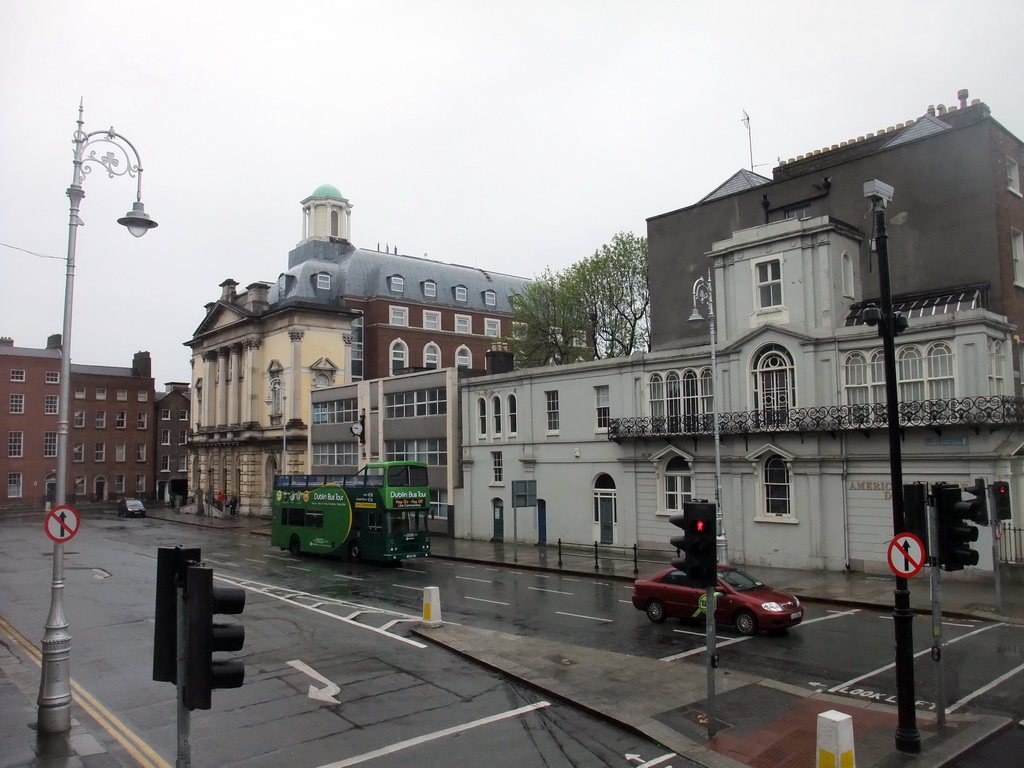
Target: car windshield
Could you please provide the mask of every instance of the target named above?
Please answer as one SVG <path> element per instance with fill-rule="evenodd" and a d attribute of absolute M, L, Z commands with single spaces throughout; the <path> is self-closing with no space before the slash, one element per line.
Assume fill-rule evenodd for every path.
<path fill-rule="evenodd" d="M 135 509 L 142 508 L 143 504 L 137 500 L 129 500 L 125 503 L 128 508 Z"/>
<path fill-rule="evenodd" d="M 734 568 L 732 569 L 719 572 L 719 577 L 735 590 L 740 592 L 747 591 L 764 586 L 763 582 L 759 581 L 743 571 Z"/>

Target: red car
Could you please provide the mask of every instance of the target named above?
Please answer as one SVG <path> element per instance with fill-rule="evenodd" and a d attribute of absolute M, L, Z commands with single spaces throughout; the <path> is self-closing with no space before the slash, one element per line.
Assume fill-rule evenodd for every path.
<path fill-rule="evenodd" d="M 798 625 L 803 619 L 803 610 L 798 598 L 788 593 L 771 588 L 739 569 L 723 566 L 718 569 L 718 584 L 716 591 L 715 619 L 717 623 L 732 625 L 740 635 L 754 635 L 760 630 L 775 631 Z M 651 577 L 638 579 L 634 583 L 632 602 L 637 609 L 644 611 L 652 622 L 660 623 L 670 616 L 686 619 L 704 619 L 705 588 L 691 586 L 689 578 L 681 571 L 669 568 Z"/>

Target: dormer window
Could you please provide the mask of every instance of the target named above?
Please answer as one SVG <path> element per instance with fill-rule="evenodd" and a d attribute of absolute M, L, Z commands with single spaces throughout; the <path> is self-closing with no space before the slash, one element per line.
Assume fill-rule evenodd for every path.
<path fill-rule="evenodd" d="M 423 293 L 425 297 L 433 298 L 436 297 L 436 283 L 431 280 L 426 280 L 422 285 L 423 289 Z"/>
<path fill-rule="evenodd" d="M 486 306 L 496 306 L 496 294 L 493 290 L 488 290 L 483 293 L 484 302 Z"/>
<path fill-rule="evenodd" d="M 462 285 L 454 286 L 454 296 L 456 301 L 462 302 L 466 302 L 468 297 L 467 291 L 466 287 Z"/>
<path fill-rule="evenodd" d="M 331 276 L 327 273 L 318 273 L 316 276 L 316 286 L 318 290 L 330 290 L 331 286 Z"/>
<path fill-rule="evenodd" d="M 285 294 L 286 286 L 286 275 L 281 274 L 278 279 L 278 290 L 281 295 Z"/>
<path fill-rule="evenodd" d="M 389 278 L 391 292 L 398 293 L 404 293 L 404 278 L 401 276 L 393 276 Z"/>

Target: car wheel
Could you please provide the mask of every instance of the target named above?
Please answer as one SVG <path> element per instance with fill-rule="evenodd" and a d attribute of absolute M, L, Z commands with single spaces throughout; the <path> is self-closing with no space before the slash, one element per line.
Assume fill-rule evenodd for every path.
<path fill-rule="evenodd" d="M 290 539 L 288 548 L 290 553 L 295 556 L 300 556 L 301 552 L 301 548 L 300 541 L 298 536 L 293 534 Z"/>
<path fill-rule="evenodd" d="M 350 562 L 357 563 L 361 562 L 362 558 L 362 551 L 361 544 L 357 541 L 355 541 L 350 544 L 348 552 Z"/>
<path fill-rule="evenodd" d="M 646 606 L 646 614 L 650 621 L 654 623 L 661 623 L 665 621 L 667 617 L 664 605 L 659 600 L 650 600 Z"/>
<path fill-rule="evenodd" d="M 753 613 L 744 610 L 738 612 L 734 618 L 734 627 L 739 634 L 746 636 L 752 636 L 756 634 L 758 630 L 758 625 L 757 620 Z"/>

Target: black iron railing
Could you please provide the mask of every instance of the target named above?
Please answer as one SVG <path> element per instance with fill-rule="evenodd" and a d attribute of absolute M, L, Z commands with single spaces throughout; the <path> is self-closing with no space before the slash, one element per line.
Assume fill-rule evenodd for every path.
<path fill-rule="evenodd" d="M 719 433 L 725 435 L 790 432 L 827 432 L 887 428 L 886 404 L 863 404 L 794 409 L 777 409 L 724 413 L 719 415 Z M 1010 396 L 983 397 L 903 402 L 899 404 L 900 426 L 1002 425 L 1007 426 L 1024 426 L 1024 399 Z M 714 433 L 714 420 L 711 413 L 679 416 L 612 418 L 609 423 L 608 439 L 617 442 L 634 438 L 709 435 Z"/>

